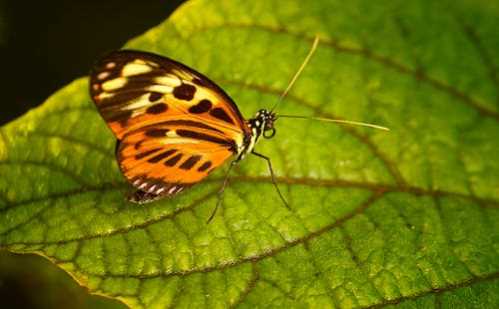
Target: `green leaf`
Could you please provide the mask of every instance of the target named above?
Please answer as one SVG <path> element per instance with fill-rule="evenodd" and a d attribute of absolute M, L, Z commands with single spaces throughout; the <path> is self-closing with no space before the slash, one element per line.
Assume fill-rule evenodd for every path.
<path fill-rule="evenodd" d="M 225 194 L 224 205 L 210 225 L 205 223 L 215 204 L 223 170 L 174 199 L 141 206 L 123 201 L 127 189 L 113 156 L 115 140 L 87 95 L 87 78 L 77 80 L 53 95 L 39 108 L 0 129 L 0 245 L 12 251 L 43 254 L 69 273 L 92 292 L 117 298 L 132 307 L 223 307 L 227 306 L 356 307 L 395 305 L 402 307 L 499 307 L 499 65 L 498 6 L 486 1 L 392 1 L 381 5 L 374 1 L 193 1 L 184 4 L 169 20 L 128 43 L 126 47 L 165 54 L 203 72 L 227 90 L 247 117 L 274 103 L 310 47 L 316 33 L 322 42 L 294 89 L 279 108 L 278 112 L 366 121 L 390 127 L 390 132 L 280 118 L 275 139 L 260 141 L 256 150 L 271 157 L 281 188 L 292 206 L 290 211 L 281 202 L 272 185 L 264 161 L 250 156 L 239 165 Z"/>

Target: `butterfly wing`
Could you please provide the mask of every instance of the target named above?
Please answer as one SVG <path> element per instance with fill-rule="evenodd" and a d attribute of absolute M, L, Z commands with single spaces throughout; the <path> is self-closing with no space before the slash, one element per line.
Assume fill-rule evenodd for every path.
<path fill-rule="evenodd" d="M 190 118 L 205 123 L 209 123 L 233 132 L 237 134 L 250 132 L 241 114 L 232 99 L 218 86 L 200 73 L 168 58 L 145 52 L 123 50 L 110 53 L 95 65 L 90 77 L 90 93 L 101 114 L 116 135 L 119 140 L 128 132 L 140 127 L 160 122 L 165 118 L 173 118 L 177 116 L 187 114 Z"/>
<path fill-rule="evenodd" d="M 206 128 L 194 128 L 185 120 L 175 120 L 164 122 L 153 126 L 145 127 L 127 134 L 122 141 L 118 150 L 118 159 L 122 172 L 132 185 L 139 190 L 131 200 L 142 202 L 141 194 L 145 194 L 149 196 L 148 200 L 162 196 L 175 194 L 205 178 L 212 170 L 224 163 L 233 153 L 234 142 L 222 133 Z"/>
<path fill-rule="evenodd" d="M 118 139 L 117 158 L 121 169 L 127 180 L 139 190 L 131 197 L 131 201 L 142 202 L 149 201 L 165 195 L 173 195 L 198 182 L 235 153 L 242 149 L 247 138 L 251 133 L 236 105 L 224 91 L 203 75 L 173 60 L 149 53 L 134 51 L 117 51 L 106 56 L 95 66 L 90 78 L 90 93 L 100 113 Z"/>

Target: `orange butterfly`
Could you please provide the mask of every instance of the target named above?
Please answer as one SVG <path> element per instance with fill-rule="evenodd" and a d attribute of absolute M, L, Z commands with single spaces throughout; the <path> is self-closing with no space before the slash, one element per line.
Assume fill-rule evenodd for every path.
<path fill-rule="evenodd" d="M 252 119 L 245 120 L 231 98 L 219 87 L 205 76 L 186 66 L 168 58 L 146 52 L 122 50 L 113 52 L 99 61 L 91 72 L 90 81 L 90 93 L 100 113 L 117 138 L 116 155 L 121 170 L 128 181 L 136 190 L 128 199 L 133 202 L 140 203 L 150 202 L 163 197 L 170 197 L 199 182 L 228 159 L 235 156 L 228 170 L 219 194 L 219 200 L 209 220 L 213 217 L 218 207 L 232 167 L 250 153 L 266 160 L 274 185 L 283 202 L 287 204 L 276 183 L 270 159 L 254 151 L 254 147 L 260 137 L 271 138 L 275 133 L 274 123 L 277 117 L 273 110 L 260 109 Z M 302 65 L 281 97 L 285 96 L 311 56 L 318 43 L 318 38 Z M 366 125 L 366 124 L 338 120 L 314 118 L 320 120 Z M 300 116 L 291 116 L 282 115 L 278 117 L 307 118 Z"/>

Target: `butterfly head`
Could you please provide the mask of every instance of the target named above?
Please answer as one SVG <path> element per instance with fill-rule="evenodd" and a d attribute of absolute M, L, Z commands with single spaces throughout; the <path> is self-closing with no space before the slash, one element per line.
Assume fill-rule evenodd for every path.
<path fill-rule="evenodd" d="M 276 119 L 276 114 L 271 111 L 264 109 L 258 111 L 253 119 L 251 119 L 251 126 L 256 128 L 256 131 L 260 134 L 265 138 L 272 138 L 276 132 L 274 127 L 274 123 Z"/>

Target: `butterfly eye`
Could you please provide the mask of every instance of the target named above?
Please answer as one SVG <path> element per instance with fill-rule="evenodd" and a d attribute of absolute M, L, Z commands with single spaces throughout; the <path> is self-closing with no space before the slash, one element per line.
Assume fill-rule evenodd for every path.
<path fill-rule="evenodd" d="M 264 131 L 262 135 L 263 135 L 264 138 L 269 139 L 275 136 L 276 132 L 275 127 L 274 129 L 273 127 L 269 129 Z"/>

